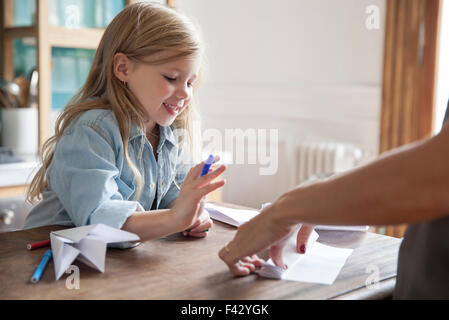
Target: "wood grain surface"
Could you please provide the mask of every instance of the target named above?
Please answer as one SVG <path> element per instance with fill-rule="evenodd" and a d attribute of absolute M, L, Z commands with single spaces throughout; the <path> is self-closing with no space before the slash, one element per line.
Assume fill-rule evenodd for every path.
<path fill-rule="evenodd" d="M 229 300 L 252 299 L 338 299 L 347 296 L 352 299 L 376 297 L 387 288 L 387 294 L 391 293 L 396 273 L 398 251 L 400 243 L 399 239 L 367 232 L 351 232 L 319 231 L 320 237 L 317 241 L 333 246 L 355 249 L 332 286 L 324 285 L 264 279 L 254 275 L 246 277 L 234 277 L 218 257 L 217 253 L 224 244 L 231 240 L 237 229 L 216 221 L 208 237 L 201 239 L 190 238 L 177 234 L 165 238 L 144 243 L 132 249 L 115 249 L 111 248 L 107 249 L 105 273 L 101 273 L 75 260 L 74 264 L 80 268 L 80 289 L 66 289 L 67 273 L 55 282 L 53 260 L 49 264 L 38 284 L 30 284 L 29 279 L 42 258 L 45 248 L 30 251 L 26 250 L 26 244 L 49 238 L 49 232 L 64 228 L 59 226 L 50 226 L 0 234 L 0 299 L 170 299 L 174 300 L 195 299 Z M 368 289 L 365 284 L 370 274 L 366 268 L 371 265 L 377 266 L 381 283 L 377 289 Z M 266 252 L 262 252 L 262 256 L 266 256 Z"/>

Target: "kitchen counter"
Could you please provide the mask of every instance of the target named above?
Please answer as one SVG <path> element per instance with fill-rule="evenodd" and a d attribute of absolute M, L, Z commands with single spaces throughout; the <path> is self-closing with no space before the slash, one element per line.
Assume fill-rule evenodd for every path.
<path fill-rule="evenodd" d="M 30 183 L 33 175 L 37 170 L 39 166 L 39 162 L 37 157 L 21 157 L 26 159 L 24 162 L 10 163 L 4 164 L 0 164 L 0 187 L 8 187 L 12 186 L 25 185 Z"/>

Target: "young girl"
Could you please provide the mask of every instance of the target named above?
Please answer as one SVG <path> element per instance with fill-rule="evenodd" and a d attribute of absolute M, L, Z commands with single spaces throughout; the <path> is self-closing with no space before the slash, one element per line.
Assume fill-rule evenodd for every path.
<path fill-rule="evenodd" d="M 127 7 L 112 21 L 106 30 L 97 50 L 88 78 L 80 91 L 70 102 L 58 119 L 54 135 L 44 144 L 42 154 L 43 164 L 31 183 L 27 198 L 32 202 L 43 199 L 31 212 L 25 221 L 25 228 L 56 224 L 60 225 L 77 226 L 100 223 L 135 233 L 144 241 L 183 231 L 184 236 L 204 237 L 212 224 L 207 212 L 202 210 L 202 198 L 223 185 L 225 181 L 211 182 L 225 170 L 224 165 L 200 178 L 203 163 L 198 164 L 188 172 L 191 147 L 193 141 L 191 124 L 195 111 L 192 98 L 200 68 L 202 54 L 198 37 L 192 24 L 183 16 L 172 9 L 156 4 L 141 2 Z"/>

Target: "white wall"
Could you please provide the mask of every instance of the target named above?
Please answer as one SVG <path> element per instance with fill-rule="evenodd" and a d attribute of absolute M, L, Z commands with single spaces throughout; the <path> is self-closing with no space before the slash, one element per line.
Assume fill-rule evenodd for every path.
<path fill-rule="evenodd" d="M 265 201 L 272 201 L 285 190 L 293 186 L 290 169 L 293 165 L 291 155 L 294 145 L 311 137 L 350 142 L 376 153 L 378 145 L 383 53 L 385 0 L 279 0 L 177 0 L 177 7 L 200 24 L 207 49 L 208 65 L 206 79 L 199 95 L 199 100 L 203 117 L 203 128 L 217 128 L 221 130 L 228 128 L 275 128 L 279 130 L 280 145 L 279 150 L 280 166 L 276 176 L 259 176 L 256 165 L 231 165 L 228 170 L 227 185 L 224 189 L 224 200 L 250 206 L 258 206 Z M 368 15 L 365 11 L 368 5 L 376 5 L 380 10 L 381 23 L 379 30 L 368 30 L 365 25 Z"/>

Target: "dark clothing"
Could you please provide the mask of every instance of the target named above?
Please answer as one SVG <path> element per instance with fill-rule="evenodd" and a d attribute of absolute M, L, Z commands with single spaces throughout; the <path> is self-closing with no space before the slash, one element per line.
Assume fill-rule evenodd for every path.
<path fill-rule="evenodd" d="M 406 233 L 400 249 L 396 287 L 394 295 L 394 299 L 449 299 L 449 216 L 444 218 L 425 223 L 421 223 L 409 226 Z"/>
<path fill-rule="evenodd" d="M 449 216 L 447 216 L 436 220 L 412 225 L 408 227 L 400 248 L 396 286 L 394 296 L 395 299 L 449 299 Z M 449 102 L 445 118 L 449 122 Z"/>

